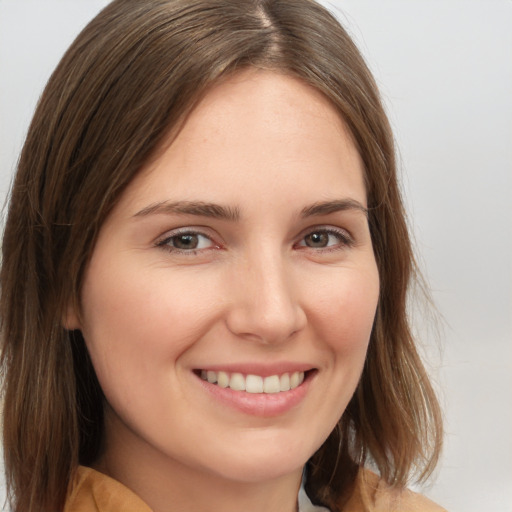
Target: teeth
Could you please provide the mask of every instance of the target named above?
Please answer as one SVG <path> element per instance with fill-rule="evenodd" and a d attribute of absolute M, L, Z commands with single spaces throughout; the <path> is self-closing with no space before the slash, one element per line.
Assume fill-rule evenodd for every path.
<path fill-rule="evenodd" d="M 280 390 L 283 391 L 288 391 L 290 388 L 290 377 L 288 373 L 286 373 L 282 375 L 280 379 Z"/>
<path fill-rule="evenodd" d="M 263 382 L 263 392 L 266 393 L 278 393 L 281 391 L 280 386 L 280 378 L 277 374 L 272 376 L 266 377 Z"/>
<path fill-rule="evenodd" d="M 239 373 L 235 373 L 231 375 L 231 378 L 229 383 L 229 387 L 234 390 L 241 391 L 245 391 L 246 389 L 246 381 L 243 375 Z"/>
<path fill-rule="evenodd" d="M 244 391 L 248 393 L 261 393 L 272 394 L 290 390 L 299 386 L 304 380 L 305 375 L 304 372 L 285 373 L 281 375 L 275 375 L 264 377 L 256 375 L 249 375 L 245 376 L 240 373 L 236 373 L 230 374 L 226 372 L 222 371 L 217 372 L 209 370 L 208 371 L 202 370 L 201 375 L 202 379 L 223 388 L 229 388 L 238 391 Z"/>
<path fill-rule="evenodd" d="M 218 371 L 217 383 L 220 387 L 225 388 L 226 388 L 230 385 L 230 380 L 228 374 L 225 372 L 220 371 L 219 373 Z"/>
<path fill-rule="evenodd" d="M 299 385 L 300 383 L 300 379 L 299 372 L 295 372 L 291 374 L 290 379 L 290 388 L 293 389 Z"/>
<path fill-rule="evenodd" d="M 263 391 L 263 378 L 259 376 L 253 375 L 247 375 L 246 380 L 246 392 L 251 393 L 262 393 Z"/>

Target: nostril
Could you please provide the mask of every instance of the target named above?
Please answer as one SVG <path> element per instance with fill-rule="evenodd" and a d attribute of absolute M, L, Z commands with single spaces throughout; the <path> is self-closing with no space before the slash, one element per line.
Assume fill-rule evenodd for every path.
<path fill-rule="evenodd" d="M 301 331 L 307 323 L 306 317 L 303 311 L 294 305 L 290 304 L 288 308 L 278 307 L 273 308 L 271 305 L 262 305 L 257 303 L 252 305 L 246 304 L 236 304 L 226 317 L 226 324 L 230 332 L 246 339 L 271 344 L 286 341 Z"/>

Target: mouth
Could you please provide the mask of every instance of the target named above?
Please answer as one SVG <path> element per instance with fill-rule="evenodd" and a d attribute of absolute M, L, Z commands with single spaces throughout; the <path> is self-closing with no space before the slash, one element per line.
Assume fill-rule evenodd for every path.
<path fill-rule="evenodd" d="M 202 380 L 215 385 L 221 388 L 228 388 L 234 391 L 237 391 L 254 394 L 277 394 L 289 391 L 297 388 L 307 379 L 309 379 L 316 370 L 288 372 L 268 376 L 264 376 L 252 374 L 244 374 L 235 372 L 204 370 L 196 370 L 195 372 Z"/>

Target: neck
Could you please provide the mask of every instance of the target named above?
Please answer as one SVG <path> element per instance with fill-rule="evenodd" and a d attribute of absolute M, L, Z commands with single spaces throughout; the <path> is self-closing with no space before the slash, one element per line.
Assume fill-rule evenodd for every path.
<path fill-rule="evenodd" d="M 105 443 L 106 450 L 95 466 L 100 471 L 114 478 L 133 491 L 155 512 L 211 512 L 217 510 L 224 512 L 297 512 L 297 497 L 302 475 L 302 467 L 292 472 L 269 479 L 259 478 L 247 482 L 224 477 L 221 472 L 215 473 L 200 467 L 184 464 L 159 452 L 153 447 L 129 433 L 107 427 Z"/>

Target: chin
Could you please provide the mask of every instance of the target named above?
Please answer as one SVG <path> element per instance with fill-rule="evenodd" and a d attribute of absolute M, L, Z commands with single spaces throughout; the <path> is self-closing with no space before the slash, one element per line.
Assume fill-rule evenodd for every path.
<path fill-rule="evenodd" d="M 221 477 L 228 480 L 246 483 L 254 483 L 283 477 L 295 473 L 301 473 L 304 466 L 315 451 L 315 447 L 308 448 L 304 443 L 298 443 L 299 446 L 282 441 L 278 443 L 272 443 L 263 448 L 254 443 L 252 449 L 242 448 L 236 449 L 235 453 L 224 454 L 220 459 L 220 463 L 213 470 Z"/>
<path fill-rule="evenodd" d="M 282 478 L 296 473 L 301 474 L 305 461 L 294 464 L 276 464 L 274 460 L 264 464 L 260 463 L 255 464 L 248 461 L 244 464 L 240 464 L 230 467 L 224 467 L 220 472 L 217 470 L 217 474 L 224 480 L 229 480 L 233 482 L 252 484 Z"/>

